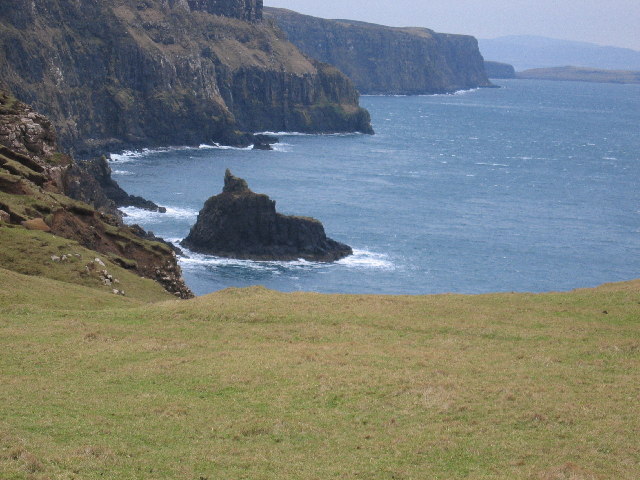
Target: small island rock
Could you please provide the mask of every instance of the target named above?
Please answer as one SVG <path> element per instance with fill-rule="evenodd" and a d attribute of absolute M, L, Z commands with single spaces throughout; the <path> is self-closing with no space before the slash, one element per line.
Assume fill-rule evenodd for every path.
<path fill-rule="evenodd" d="M 264 194 L 257 194 L 250 190 L 245 180 L 234 176 L 227 169 L 225 176 L 223 192 L 208 199 L 200 212 L 196 223 L 181 244 L 192 251 L 224 257 L 257 260 L 295 260 L 300 258 L 312 261 L 331 262 L 353 254 L 351 247 L 326 237 L 323 225 L 316 219 L 306 217 L 286 216 L 276 212 L 274 201 Z"/>

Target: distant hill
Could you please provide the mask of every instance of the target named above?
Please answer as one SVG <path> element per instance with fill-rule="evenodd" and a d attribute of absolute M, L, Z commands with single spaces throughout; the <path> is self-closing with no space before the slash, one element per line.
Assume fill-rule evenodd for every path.
<path fill-rule="evenodd" d="M 510 63 L 519 71 L 537 68 L 556 67 L 570 65 L 578 67 L 586 67 L 615 70 L 640 70 L 640 51 L 622 48 L 602 46 L 590 43 L 552 39 L 538 36 L 507 36 L 494 39 L 479 39 L 480 50 L 486 60 Z"/>
<path fill-rule="evenodd" d="M 552 68 L 545 68 L 525 70 L 517 73 L 517 78 L 530 79 L 568 81 L 577 81 L 603 83 L 640 84 L 640 71 L 608 70 L 588 68 L 568 67 L 556 67 Z"/>

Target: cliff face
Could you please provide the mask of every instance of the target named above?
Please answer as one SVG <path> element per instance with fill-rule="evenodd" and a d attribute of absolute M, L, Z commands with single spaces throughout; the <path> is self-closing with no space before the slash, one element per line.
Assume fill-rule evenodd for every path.
<path fill-rule="evenodd" d="M 249 188 L 245 180 L 235 177 L 227 169 L 223 192 L 208 199 L 198 216 L 198 220 L 182 243 L 186 247 L 198 252 L 232 258 L 263 260 L 295 260 L 301 258 L 314 261 L 334 261 L 354 253 L 350 247 L 327 237 L 322 224 L 317 220 L 305 217 L 286 216 L 276 212 L 275 202 L 266 195 L 253 193 Z"/>
<path fill-rule="evenodd" d="M 252 140 L 238 131 L 293 130 L 308 132 L 371 131 L 368 113 L 359 108 L 357 92 L 350 82 L 335 69 L 305 57 L 272 26 L 261 21 L 262 7 L 260 0 L 85 0 L 81 2 L 62 0 L 3 0 L 0 4 L 0 85 L 50 117 L 56 127 L 62 146 L 82 156 L 125 148 L 198 143 L 215 141 L 232 144 L 249 144 Z"/>
<path fill-rule="evenodd" d="M 485 67 L 487 74 L 488 78 L 505 79 L 512 79 L 516 78 L 516 74 L 515 69 L 512 65 L 504 63 L 492 61 L 485 61 Z"/>
<path fill-rule="evenodd" d="M 220 0 L 187 0 L 187 4 L 192 11 L 204 11 L 211 14 L 220 15 L 250 21 L 259 20 L 262 18 L 263 0 L 234 0 L 230 1 Z M 174 0 L 170 3 L 174 4 L 181 3 L 184 7 L 184 1 Z"/>
<path fill-rule="evenodd" d="M 265 18 L 271 19 L 284 30 L 290 41 L 307 54 L 322 61 L 336 66 L 352 80 L 362 94 L 422 94 L 445 93 L 463 89 L 491 86 L 484 69 L 483 59 L 479 51 L 477 40 L 470 36 L 442 34 L 421 28 L 396 28 L 346 20 L 328 20 L 302 15 L 285 9 L 265 8 Z"/>
<path fill-rule="evenodd" d="M 76 241 L 84 247 L 106 256 L 115 264 L 157 281 L 168 291 L 182 298 L 189 298 L 192 294 L 183 281 L 175 254 L 171 248 L 137 228 L 123 225 L 118 216 L 107 213 L 102 208 L 75 200 L 66 195 L 66 186 L 76 166 L 72 158 L 58 152 L 55 133 L 50 121 L 10 95 L 0 91 L 0 229 L 13 228 L 24 228 L 52 233 L 57 236 Z M 82 274 L 88 275 L 99 274 L 93 267 Z M 109 205 L 105 204 L 99 206 L 109 210 Z"/>

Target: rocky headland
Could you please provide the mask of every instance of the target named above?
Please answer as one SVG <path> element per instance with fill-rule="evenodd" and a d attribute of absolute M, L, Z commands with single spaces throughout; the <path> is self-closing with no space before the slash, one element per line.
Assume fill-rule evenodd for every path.
<path fill-rule="evenodd" d="M 228 169 L 225 175 L 223 192 L 207 200 L 188 236 L 183 240 L 182 245 L 196 252 L 231 258 L 258 260 L 295 260 L 300 258 L 312 261 L 331 262 L 347 256 L 353 253 L 350 247 L 327 237 L 322 224 L 318 220 L 306 217 L 286 216 L 276 212 L 275 202 L 266 195 L 252 192 L 244 179 L 234 177 Z"/>
<path fill-rule="evenodd" d="M 598 83 L 640 84 L 640 71 L 613 70 L 609 70 L 581 67 L 566 66 L 566 67 L 543 68 L 526 70 L 517 73 L 516 77 L 520 79 L 550 80 L 557 81 L 576 81 Z"/>
<path fill-rule="evenodd" d="M 425 28 L 397 28 L 349 20 L 329 20 L 300 14 L 289 10 L 276 8 L 265 8 L 264 18 L 270 19 L 285 31 L 289 40 L 305 53 L 322 61 L 336 66 L 352 80 L 362 94 L 426 94 L 449 93 L 460 90 L 492 86 L 486 75 L 482 56 L 476 38 L 469 36 L 437 33 Z"/>
<path fill-rule="evenodd" d="M 488 78 L 503 79 L 512 79 L 516 78 L 516 73 L 515 69 L 512 65 L 505 63 L 493 61 L 485 61 L 485 67 Z"/>
<path fill-rule="evenodd" d="M 105 287 L 110 287 L 112 281 L 105 269 L 105 261 L 158 282 L 169 292 L 180 298 L 189 298 L 193 296 L 183 280 L 175 253 L 170 246 L 137 227 L 124 225 L 108 193 L 102 190 L 99 180 L 89 181 L 91 177 L 84 167 L 78 165 L 72 157 L 59 152 L 55 131 L 50 120 L 7 93 L 0 92 L 0 237 L 10 236 L 9 229 L 24 229 L 71 240 L 92 252 L 93 257 L 85 269 L 72 275 L 93 276 Z M 45 268 L 40 259 L 30 263 L 31 258 L 37 259 L 38 253 L 25 246 L 20 246 L 24 260 L 19 270 L 23 273 L 38 272 Z M 51 262 L 61 262 L 70 256 L 51 256 Z M 30 239 L 45 245 L 49 243 L 44 237 Z M 4 245 L 0 257 L 2 258 L 8 246 Z M 107 168 L 101 160 L 97 164 Z M 75 194 L 77 200 L 68 194 Z M 110 183 L 111 188 L 118 186 Z"/>
<path fill-rule="evenodd" d="M 63 0 L 3 0 L 0 4 L 0 61 L 0 86 L 48 116 L 58 132 L 61 148 L 83 158 L 123 149 L 173 145 L 194 145 L 213 142 L 244 146 L 257 143 L 249 132 L 270 131 L 297 131 L 311 133 L 346 132 L 372 133 L 368 112 L 358 106 L 358 93 L 351 81 L 334 67 L 305 56 L 270 23 L 262 21 L 262 0 L 90 0 L 79 2 Z"/>

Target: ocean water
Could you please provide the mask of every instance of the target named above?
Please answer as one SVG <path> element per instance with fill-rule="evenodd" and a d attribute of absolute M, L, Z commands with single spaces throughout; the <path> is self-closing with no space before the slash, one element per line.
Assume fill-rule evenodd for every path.
<path fill-rule="evenodd" d="M 352 293 L 417 294 L 450 292 L 477 293 L 500 291 L 557 291 L 640 277 L 640 86 L 539 81 L 500 80 L 501 89 L 485 89 L 444 96 L 392 97 L 362 97 L 361 102 L 371 113 L 376 135 L 281 135 L 275 152 L 209 146 L 126 153 L 112 156 L 113 177 L 130 193 L 146 197 L 168 208 L 166 215 L 127 208 L 127 222 L 136 223 L 175 243 L 186 236 L 206 198 L 221 191 L 225 168 L 246 179 L 253 191 L 268 194 L 282 213 L 312 216 L 322 221 L 329 236 L 352 246 L 356 254 L 333 264 L 305 262 L 255 262 L 216 258 L 186 251 L 181 263 L 187 283 L 199 295 L 232 286 L 262 285 L 277 290 Z"/>

